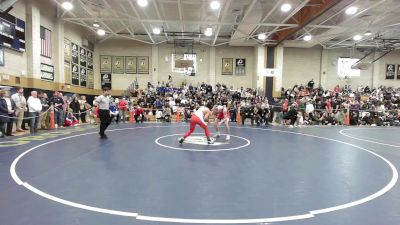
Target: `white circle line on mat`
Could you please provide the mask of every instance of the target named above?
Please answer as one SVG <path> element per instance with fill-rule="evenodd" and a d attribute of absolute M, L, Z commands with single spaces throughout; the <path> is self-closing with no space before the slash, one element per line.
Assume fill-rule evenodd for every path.
<path fill-rule="evenodd" d="M 222 149 L 224 148 L 218 149 L 204 149 L 186 148 L 181 148 L 170 146 L 163 144 L 160 143 L 159 140 L 166 137 L 176 136 L 181 135 L 182 137 L 182 134 L 172 134 L 170 135 L 165 135 L 158 138 L 155 141 L 156 144 L 163 147 L 176 150 L 188 151 L 197 152 L 209 152 L 228 151 L 237 150 L 248 146 L 251 144 L 250 140 L 247 139 L 239 136 L 231 135 L 229 136 L 244 140 L 246 143 L 243 145 L 235 147 Z M 202 134 L 200 133 L 192 133 L 195 134 Z M 207 145 L 211 147 L 214 145 Z M 185 143 L 181 144 L 184 145 Z"/>
<path fill-rule="evenodd" d="M 27 150 L 18 156 L 13 162 L 10 167 L 10 173 L 15 182 L 42 197 L 62 204 L 86 210 L 102 213 L 114 215 L 132 217 L 141 220 L 160 222 L 188 223 L 195 224 L 199 223 L 208 224 L 234 224 L 257 223 L 266 223 L 288 221 L 311 218 L 316 215 L 341 210 L 363 204 L 376 198 L 384 194 L 394 187 L 398 179 L 398 172 L 395 166 L 390 161 L 376 153 L 362 147 L 342 141 L 320 136 L 281 130 L 276 130 L 259 128 L 241 127 L 233 126 L 234 128 L 243 129 L 255 129 L 259 130 L 294 134 L 317 138 L 331 141 L 351 146 L 367 152 L 384 161 L 390 168 L 392 172 L 392 179 L 383 188 L 372 194 L 361 199 L 340 205 L 326 208 L 313 210 L 306 214 L 297 215 L 282 217 L 261 218 L 251 219 L 199 219 L 177 218 L 160 217 L 143 215 L 133 212 L 128 212 L 102 208 L 95 207 L 70 201 L 51 195 L 40 190 L 21 180 L 16 172 L 16 165 L 21 158 L 28 153 L 38 148 L 55 142 L 80 136 L 88 135 L 97 133 L 98 132 L 93 132 L 75 135 L 43 143 Z M 155 126 L 150 127 L 144 127 L 126 128 L 111 130 L 108 132 L 123 130 L 132 130 L 140 128 L 154 128 Z M 159 127 L 172 127 L 170 126 L 156 126 Z"/>
<path fill-rule="evenodd" d="M 343 129 L 339 131 L 340 134 L 349 138 L 351 138 L 357 140 L 363 141 L 375 144 L 383 145 L 391 147 L 400 148 L 400 146 L 396 145 L 389 144 L 376 141 L 374 141 L 370 140 L 357 137 L 352 136 L 354 135 L 346 134 L 345 131 L 354 130 L 358 130 L 362 128 L 357 129 L 359 128 L 355 128 L 353 129 Z M 379 128 L 375 128 L 373 129 L 377 129 Z"/>

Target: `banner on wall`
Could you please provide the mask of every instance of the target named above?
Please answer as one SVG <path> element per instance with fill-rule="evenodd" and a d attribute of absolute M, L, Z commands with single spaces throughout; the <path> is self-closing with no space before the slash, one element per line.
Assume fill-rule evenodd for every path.
<path fill-rule="evenodd" d="M 112 60 L 112 56 L 100 56 L 100 72 L 103 73 L 110 73 L 112 72 L 111 68 Z"/>
<path fill-rule="evenodd" d="M 79 64 L 79 46 L 76 44 L 71 42 L 71 62 L 74 64 Z"/>
<path fill-rule="evenodd" d="M 393 79 L 395 78 L 396 66 L 393 64 L 387 64 L 386 67 L 386 79 Z"/>
<path fill-rule="evenodd" d="M 65 84 L 71 84 L 71 64 L 68 62 L 64 62 L 64 70 Z"/>
<path fill-rule="evenodd" d="M 140 74 L 149 74 L 149 57 L 147 56 L 138 56 L 137 59 L 137 73 Z"/>
<path fill-rule="evenodd" d="M 400 80 L 400 64 L 398 65 L 397 66 L 397 79 Z"/>
<path fill-rule="evenodd" d="M 125 56 L 125 73 L 128 74 L 136 74 L 137 72 L 137 58 L 133 56 Z"/>
<path fill-rule="evenodd" d="M 107 87 L 111 89 L 112 87 L 112 80 L 111 73 L 102 73 L 101 76 L 101 86 L 102 88 Z"/>
<path fill-rule="evenodd" d="M 87 68 L 93 70 L 93 52 L 92 52 L 88 50 L 87 51 Z"/>
<path fill-rule="evenodd" d="M 233 75 L 233 58 L 222 58 L 222 75 Z"/>
<path fill-rule="evenodd" d="M 86 49 L 85 49 L 81 47 L 80 48 L 80 66 L 83 67 L 87 67 L 87 62 Z"/>
<path fill-rule="evenodd" d="M 124 74 L 125 70 L 124 72 L 124 56 L 113 56 L 113 62 L 112 69 L 112 73 L 117 74 Z"/>
<path fill-rule="evenodd" d="M 71 84 L 74 85 L 78 85 L 80 84 L 79 73 L 80 75 L 79 66 L 76 64 L 72 64 L 71 71 Z"/>
<path fill-rule="evenodd" d="M 41 79 L 44 80 L 50 81 L 54 81 L 54 66 L 43 63 L 42 62 L 40 66 L 41 72 Z"/>
<path fill-rule="evenodd" d="M 87 76 L 88 88 L 93 89 L 94 89 L 94 75 L 93 70 L 87 70 Z"/>
<path fill-rule="evenodd" d="M 87 86 L 87 69 L 84 67 L 80 67 L 80 86 L 85 87 Z"/>
<path fill-rule="evenodd" d="M 245 75 L 246 73 L 245 66 L 246 68 L 246 59 L 240 58 L 241 59 L 236 59 L 235 66 L 235 75 Z"/>
<path fill-rule="evenodd" d="M 71 43 L 68 39 L 64 39 L 64 61 L 67 62 L 71 62 Z"/>

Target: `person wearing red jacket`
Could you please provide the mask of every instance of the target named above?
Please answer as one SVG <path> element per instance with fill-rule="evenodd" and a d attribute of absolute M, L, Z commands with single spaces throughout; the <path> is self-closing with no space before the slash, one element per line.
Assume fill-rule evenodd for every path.
<path fill-rule="evenodd" d="M 137 124 L 140 121 L 142 124 L 144 120 L 144 109 L 139 106 L 138 105 L 135 109 L 134 113 L 134 117 Z"/>
<path fill-rule="evenodd" d="M 124 124 L 126 121 L 126 113 L 128 109 L 128 104 L 124 96 L 119 102 L 118 105 L 119 110 L 121 119 L 121 120 Z"/>

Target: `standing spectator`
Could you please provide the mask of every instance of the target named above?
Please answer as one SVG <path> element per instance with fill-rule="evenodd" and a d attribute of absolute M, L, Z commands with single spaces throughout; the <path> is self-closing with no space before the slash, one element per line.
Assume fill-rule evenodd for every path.
<path fill-rule="evenodd" d="M 46 130 L 50 129 L 50 114 L 48 110 L 50 106 L 50 104 L 46 93 L 42 93 L 40 96 L 40 101 L 42 105 L 42 110 L 40 114 L 40 120 L 39 124 L 41 128 L 42 129 Z"/>
<path fill-rule="evenodd" d="M 120 118 L 121 116 L 121 120 L 124 124 L 126 121 L 126 113 L 128 109 L 128 104 L 125 97 L 124 97 L 119 101 L 118 105 L 119 111 L 121 115 Z"/>
<path fill-rule="evenodd" d="M 9 116 L 8 118 L 9 111 L 7 105 L 6 97 L 6 92 L 3 90 L 1 90 L 0 93 L 0 129 L 1 133 L 0 138 L 4 138 L 6 133 L 6 125 L 9 121 Z"/>
<path fill-rule="evenodd" d="M 5 135 L 8 136 L 15 136 L 13 135 L 12 135 L 13 121 L 13 117 L 15 117 L 15 109 L 16 107 L 14 101 L 13 102 L 11 98 L 10 100 L 9 91 L 5 91 L 5 99 L 7 103 L 8 114 L 9 120 L 7 123 L 7 127 Z"/>
<path fill-rule="evenodd" d="M 32 133 L 37 132 L 39 119 L 39 113 L 41 112 L 42 108 L 42 106 L 40 100 L 37 96 L 37 92 L 36 91 L 32 91 L 31 94 L 31 96 L 29 97 L 27 102 L 29 110 L 30 124 L 30 133 Z"/>
<path fill-rule="evenodd" d="M 55 122 L 58 127 L 61 127 L 63 124 L 64 117 L 64 113 L 63 109 L 64 101 L 60 96 L 58 91 L 55 91 L 52 98 L 51 97 L 50 102 L 53 106 L 55 111 Z"/>
<path fill-rule="evenodd" d="M 73 96 L 72 100 L 69 104 L 69 108 L 72 110 L 72 114 L 74 117 L 79 118 L 79 114 L 80 106 L 78 99 L 78 97 L 77 96 Z"/>
<path fill-rule="evenodd" d="M 24 89 L 20 87 L 17 88 L 17 93 L 13 94 L 11 98 L 13 98 L 12 99 L 16 105 L 16 109 L 15 113 L 17 118 L 16 123 L 16 131 L 18 132 L 22 132 L 21 126 L 23 121 L 24 116 L 24 112 L 27 111 L 27 104 L 26 99 L 24 96 Z"/>
<path fill-rule="evenodd" d="M 87 112 L 90 108 L 90 107 L 86 100 L 86 96 L 81 95 L 81 100 L 79 100 L 79 105 L 80 105 L 79 109 L 80 113 L 80 116 L 82 123 L 86 123 L 86 120 Z"/>

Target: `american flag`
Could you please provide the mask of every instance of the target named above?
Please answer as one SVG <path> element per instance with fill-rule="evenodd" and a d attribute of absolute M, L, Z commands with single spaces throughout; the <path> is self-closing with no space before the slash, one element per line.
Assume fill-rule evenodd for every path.
<path fill-rule="evenodd" d="M 52 54 L 51 41 L 51 31 L 42 26 L 40 28 L 41 50 L 41 55 L 46 57 L 51 58 Z"/>

